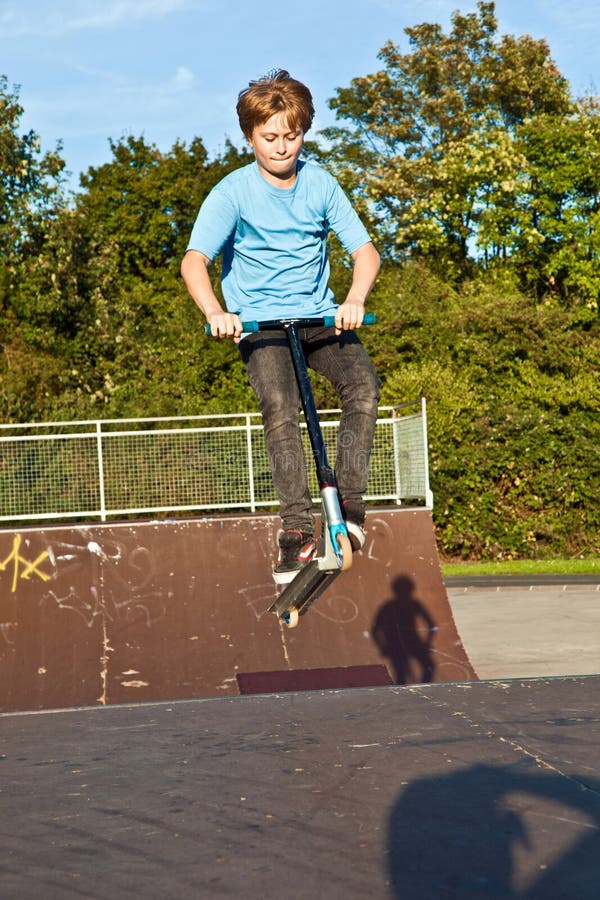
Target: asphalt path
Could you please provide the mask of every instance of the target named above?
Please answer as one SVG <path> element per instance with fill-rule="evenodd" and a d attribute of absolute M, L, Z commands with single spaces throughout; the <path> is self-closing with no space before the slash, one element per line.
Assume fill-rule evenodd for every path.
<path fill-rule="evenodd" d="M 600 674 L 600 579 L 596 576 L 512 576 L 446 577 L 446 586 L 453 614 L 466 651 L 480 679 L 515 678 Z"/>

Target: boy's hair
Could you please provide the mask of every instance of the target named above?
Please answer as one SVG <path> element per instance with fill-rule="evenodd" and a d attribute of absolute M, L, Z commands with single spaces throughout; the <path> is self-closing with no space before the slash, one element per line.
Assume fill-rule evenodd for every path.
<path fill-rule="evenodd" d="M 264 76 L 249 83 L 248 87 L 241 91 L 238 97 L 237 112 L 241 129 L 246 138 L 250 138 L 255 127 L 264 124 L 272 116 L 278 113 L 285 114 L 288 126 L 293 130 L 300 129 L 304 134 L 310 129 L 314 114 L 314 108 L 310 91 L 303 83 L 291 77 L 286 70 L 279 69 L 270 71 Z"/>

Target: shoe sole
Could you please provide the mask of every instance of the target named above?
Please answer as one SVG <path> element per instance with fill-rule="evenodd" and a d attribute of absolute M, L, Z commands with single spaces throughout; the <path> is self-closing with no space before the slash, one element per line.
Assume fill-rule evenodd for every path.
<path fill-rule="evenodd" d="M 295 570 L 291 570 L 287 572 L 281 572 L 279 573 L 273 572 L 273 579 L 277 585 L 285 585 L 290 583 L 293 579 L 302 569 L 297 569 Z"/>
<path fill-rule="evenodd" d="M 346 526 L 353 552 L 360 550 L 364 547 L 366 540 L 366 532 L 361 526 L 354 522 L 346 521 Z"/>

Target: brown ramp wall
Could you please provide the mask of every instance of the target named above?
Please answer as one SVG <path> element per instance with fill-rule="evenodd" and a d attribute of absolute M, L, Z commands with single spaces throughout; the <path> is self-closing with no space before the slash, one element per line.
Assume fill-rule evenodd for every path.
<path fill-rule="evenodd" d="M 322 688 L 381 683 L 388 680 L 401 684 L 472 679 L 476 677 L 457 633 L 441 575 L 429 510 L 373 510 L 368 514 L 368 542 L 349 572 L 342 574 L 292 631 L 266 612 L 276 595 L 271 570 L 279 519 L 271 515 L 200 518 L 175 521 L 0 530 L 0 710 L 25 710 L 229 695 L 256 690 L 284 690 L 302 686 Z"/>

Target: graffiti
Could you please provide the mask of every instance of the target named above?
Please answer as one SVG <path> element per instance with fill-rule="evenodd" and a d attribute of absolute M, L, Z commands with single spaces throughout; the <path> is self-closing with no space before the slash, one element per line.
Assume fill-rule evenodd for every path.
<path fill-rule="evenodd" d="M 14 536 L 12 550 L 6 558 L 0 564 L 0 571 L 4 572 L 12 564 L 13 575 L 12 579 L 11 594 L 16 592 L 19 579 L 28 580 L 33 573 L 43 581 L 49 581 L 52 576 L 39 568 L 40 564 L 50 556 L 47 550 L 40 553 L 36 559 L 32 561 L 27 560 L 20 552 L 22 536 L 18 534 Z"/>
<path fill-rule="evenodd" d="M 0 633 L 5 644 L 11 646 L 15 645 L 15 634 L 19 624 L 16 622 L 4 622 L 0 624 Z"/>
<path fill-rule="evenodd" d="M 102 548 L 95 540 L 74 544 L 63 542 L 48 546 L 40 553 L 27 552 L 28 541 L 20 534 L 13 534 L 11 551 L 4 557 L 0 550 L 0 582 L 5 572 L 6 589 L 10 584 L 10 594 L 16 595 L 20 584 L 36 582 L 53 583 L 41 591 L 39 607 L 49 603 L 79 616 L 90 629 L 99 616 L 111 621 L 143 622 L 148 628 L 166 615 L 165 600 L 171 599 L 172 593 L 155 589 L 154 580 L 156 565 L 148 548 L 138 546 L 131 549 L 116 541 L 103 542 Z M 0 644 L 13 644 L 18 623 L 13 621 L 14 611 L 6 616 L 9 621 L 0 621 Z M 100 562 L 100 571 L 93 576 L 95 583 L 89 584 L 90 556 Z"/>
<path fill-rule="evenodd" d="M 381 518 L 372 518 L 369 522 L 369 538 L 363 552 L 368 559 L 377 562 L 381 568 L 390 568 L 394 560 L 394 536 L 391 527 L 385 519 Z"/>
<path fill-rule="evenodd" d="M 242 599 L 246 607 L 252 611 L 258 622 L 268 610 L 276 596 L 276 591 L 273 582 L 267 582 L 238 588 L 237 593 Z"/>
<path fill-rule="evenodd" d="M 321 597 L 318 604 L 313 607 L 315 613 L 327 620 L 336 624 L 344 625 L 353 622 L 358 618 L 359 612 L 359 608 L 356 602 L 346 595 L 338 593 L 334 593 Z"/>
<path fill-rule="evenodd" d="M 40 606 L 51 603 L 61 610 L 67 610 L 78 615 L 89 629 L 100 618 L 106 621 L 133 623 L 140 620 L 149 628 L 166 615 L 165 592 L 151 589 L 155 573 L 155 563 L 149 550 L 143 547 L 137 547 L 128 552 L 124 545 L 117 542 L 107 542 L 102 549 L 97 542 L 91 541 L 84 545 L 62 544 L 54 549 L 53 556 L 63 564 L 60 568 L 60 579 L 56 578 L 52 589 L 48 589 L 40 599 Z M 98 559 L 101 565 L 97 584 L 87 584 L 87 576 L 90 554 Z M 172 593 L 167 591 L 166 600 L 171 599 Z"/>
<path fill-rule="evenodd" d="M 55 591 L 51 590 L 47 591 L 42 597 L 40 601 L 40 606 L 44 605 L 47 601 L 53 601 L 60 610 L 69 610 L 79 615 L 87 626 L 91 627 L 96 617 L 102 613 L 102 609 L 98 599 L 97 589 L 93 586 L 90 587 L 89 597 L 82 596 L 81 592 L 70 586 L 67 592 L 64 596 L 59 596 Z"/>

